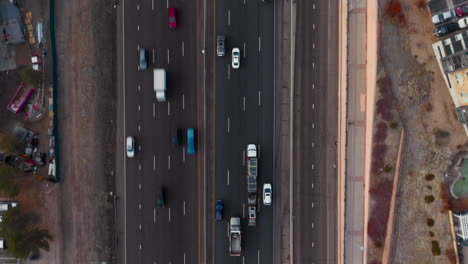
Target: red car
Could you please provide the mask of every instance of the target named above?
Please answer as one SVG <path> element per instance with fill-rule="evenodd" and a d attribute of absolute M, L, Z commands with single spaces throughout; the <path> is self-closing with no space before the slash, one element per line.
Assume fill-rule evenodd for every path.
<path fill-rule="evenodd" d="M 168 8 L 168 14 L 169 28 L 171 29 L 175 29 L 176 27 L 176 8 Z"/>
<path fill-rule="evenodd" d="M 456 15 L 460 17 L 463 16 L 468 15 L 468 5 L 467 5 L 460 7 L 456 8 Z"/>

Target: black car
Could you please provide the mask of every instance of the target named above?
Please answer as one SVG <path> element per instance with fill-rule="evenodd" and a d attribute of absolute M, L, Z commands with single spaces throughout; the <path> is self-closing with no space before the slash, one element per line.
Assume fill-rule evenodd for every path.
<path fill-rule="evenodd" d="M 441 37 L 454 32 L 460 29 L 458 24 L 456 23 L 448 23 L 441 26 L 436 27 L 435 30 L 434 35 L 437 37 Z"/>
<path fill-rule="evenodd" d="M 158 192 L 157 204 L 158 208 L 164 208 L 165 206 L 165 191 L 163 187 L 159 193 Z"/>

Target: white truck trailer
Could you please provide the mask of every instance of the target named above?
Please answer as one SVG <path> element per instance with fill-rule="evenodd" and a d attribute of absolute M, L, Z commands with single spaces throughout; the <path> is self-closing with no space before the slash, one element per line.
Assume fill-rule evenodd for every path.
<path fill-rule="evenodd" d="M 157 101 L 162 102 L 166 101 L 166 88 L 167 90 L 166 83 L 166 70 L 161 68 L 157 68 L 155 69 L 154 70 L 154 90 L 156 94 L 156 97 Z"/>

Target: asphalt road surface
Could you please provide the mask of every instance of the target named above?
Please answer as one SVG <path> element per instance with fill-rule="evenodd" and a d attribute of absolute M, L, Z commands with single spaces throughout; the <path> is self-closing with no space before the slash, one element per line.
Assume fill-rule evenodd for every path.
<path fill-rule="evenodd" d="M 337 1 L 311 1 L 303 0 L 297 2 L 297 20 L 295 56 L 295 76 L 293 138 L 293 232 L 293 263 L 336 263 L 337 191 L 337 174 L 336 170 L 337 154 L 336 144 L 337 130 L 337 101 L 338 85 L 337 64 L 338 16 Z"/>
<path fill-rule="evenodd" d="M 170 0 L 143 0 L 139 1 L 122 1 L 118 7 L 120 14 L 120 44 L 122 55 L 120 77 L 122 84 L 123 110 L 123 136 L 118 139 L 121 158 L 123 171 L 123 190 L 120 196 L 119 214 L 122 218 L 123 232 L 119 233 L 119 247 L 122 251 L 120 258 L 120 263 L 199 263 L 200 238 L 199 221 L 199 183 L 202 176 L 199 169 L 200 150 L 194 155 L 187 155 L 185 149 L 186 129 L 192 127 L 199 133 L 201 121 L 197 113 L 199 112 L 196 63 L 197 47 L 197 22 L 196 1 Z M 153 68 L 164 68 L 167 72 L 167 102 L 157 102 L 153 88 Z M 136 157 L 131 159 L 125 157 L 125 136 L 133 136 L 136 140 Z M 168 6 L 177 8 L 176 14 L 177 26 L 176 30 L 170 30 L 168 24 Z M 142 47 L 147 50 L 148 70 L 139 70 L 139 51 Z M 183 138 L 181 147 L 173 145 L 171 141 L 177 127 L 183 130 Z M 166 196 L 165 208 L 157 208 L 157 194 L 164 188 Z"/>
<path fill-rule="evenodd" d="M 273 64 L 274 59 L 273 4 L 263 4 L 257 0 L 236 1 L 223 0 L 215 2 L 215 34 L 226 36 L 226 56 L 215 58 L 215 169 L 215 199 L 224 200 L 224 221 L 214 222 L 214 263 L 272 263 L 273 215 L 273 206 L 264 206 L 262 198 L 262 185 L 266 182 L 273 183 L 273 124 L 274 77 Z M 246 150 L 247 144 L 256 144 L 259 155 L 259 163 L 257 221 L 257 226 L 247 226 L 248 217 L 247 212 L 247 183 Z M 240 258 L 229 256 L 228 225 L 229 217 L 241 217 L 242 251 Z M 241 56 L 240 69 L 233 69 L 231 65 L 231 51 L 236 47 L 240 49 Z M 273 205 L 275 202 L 275 185 L 273 184 Z"/>

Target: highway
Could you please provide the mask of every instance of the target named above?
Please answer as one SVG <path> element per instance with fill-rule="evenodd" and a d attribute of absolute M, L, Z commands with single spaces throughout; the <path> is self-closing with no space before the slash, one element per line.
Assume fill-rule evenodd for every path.
<path fill-rule="evenodd" d="M 182 128 L 184 144 L 187 127 L 195 128 L 197 134 L 203 133 L 202 121 L 198 115 L 200 106 L 198 99 L 202 90 L 197 84 L 196 58 L 197 54 L 197 16 L 195 9 L 198 1 L 160 0 L 143 0 L 141 1 L 121 1 L 118 7 L 119 17 L 118 44 L 121 58 L 119 67 L 121 111 L 121 128 L 124 132 L 119 135 L 117 153 L 123 179 L 119 199 L 118 215 L 122 230 L 118 237 L 120 252 L 119 263 L 199 263 L 200 250 L 200 212 L 204 209 L 199 206 L 200 198 L 200 184 L 204 176 L 200 172 L 199 162 L 203 159 L 203 152 L 199 151 L 194 155 L 186 154 L 185 145 L 178 147 L 171 143 L 175 128 Z M 157 102 L 153 88 L 153 68 L 165 68 L 167 72 L 167 102 Z M 132 159 L 125 157 L 125 136 L 133 136 L 136 140 L 136 156 Z M 170 30 L 168 24 L 168 7 L 176 7 L 177 29 Z M 148 70 L 139 69 L 139 51 L 142 47 L 147 50 Z M 166 190 L 166 208 L 157 208 L 156 201 L 157 195 L 163 187 Z"/>
<path fill-rule="evenodd" d="M 337 236 L 336 232 L 337 224 L 337 174 L 336 170 L 337 154 L 336 144 L 337 136 L 337 107 L 338 79 L 337 70 L 338 16 L 337 1 L 304 1 L 297 1 L 297 8 L 294 87 L 293 110 L 293 161 L 292 165 L 293 177 L 293 216 L 291 220 L 293 224 L 293 263 L 336 263 Z"/>
<path fill-rule="evenodd" d="M 264 206 L 262 202 L 262 185 L 266 182 L 273 183 L 273 106 L 274 93 L 273 80 L 274 75 L 273 66 L 273 36 L 273 4 L 263 4 L 258 1 L 232 1 L 224 0 L 215 2 L 215 34 L 226 36 L 226 57 L 215 57 L 215 96 L 216 100 L 215 131 L 215 152 L 216 156 L 215 181 L 215 199 L 220 199 L 224 201 L 224 220 L 215 223 L 214 263 L 272 263 L 273 215 L 273 206 Z M 256 144 L 259 152 L 259 167 L 258 188 L 259 192 L 257 220 L 257 225 L 253 227 L 247 226 L 247 185 L 246 150 L 247 144 Z M 227 230 L 229 218 L 234 216 L 241 217 L 242 225 L 242 253 L 240 257 L 229 257 Z M 236 47 L 241 50 L 241 61 L 239 69 L 232 69 L 231 64 L 231 50 Z M 273 184 L 273 204 L 275 203 L 274 194 L 275 188 Z"/>

